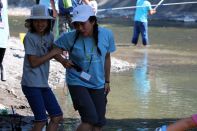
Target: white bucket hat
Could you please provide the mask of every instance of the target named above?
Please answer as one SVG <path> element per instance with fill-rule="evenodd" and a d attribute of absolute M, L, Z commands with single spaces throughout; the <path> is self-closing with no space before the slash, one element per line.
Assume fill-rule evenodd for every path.
<path fill-rule="evenodd" d="M 37 19 L 52 19 L 54 18 L 50 16 L 48 12 L 48 9 L 43 5 L 34 5 L 31 10 L 31 14 L 29 18 L 25 19 L 27 20 L 31 20 L 32 18 L 32 20 Z"/>
<path fill-rule="evenodd" d="M 74 7 L 73 14 L 72 22 L 84 22 L 88 20 L 90 16 L 95 16 L 95 12 L 94 12 L 92 7 L 88 5 L 78 5 L 75 9 Z"/>

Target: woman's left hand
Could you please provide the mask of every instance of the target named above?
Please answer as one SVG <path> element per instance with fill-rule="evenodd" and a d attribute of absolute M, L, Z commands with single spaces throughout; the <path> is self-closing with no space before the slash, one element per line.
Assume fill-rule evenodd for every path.
<path fill-rule="evenodd" d="M 105 92 L 107 95 L 110 91 L 110 83 L 105 83 Z"/>

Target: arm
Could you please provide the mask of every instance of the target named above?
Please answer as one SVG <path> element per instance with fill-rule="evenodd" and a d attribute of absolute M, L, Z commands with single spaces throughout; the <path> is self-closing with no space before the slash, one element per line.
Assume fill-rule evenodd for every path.
<path fill-rule="evenodd" d="M 55 56 L 55 55 L 63 53 L 62 52 L 62 50 L 58 48 L 54 48 L 56 49 L 53 49 L 48 53 L 45 55 L 40 57 L 33 55 L 28 55 L 28 59 L 32 68 L 35 68 L 41 65 Z"/>
<path fill-rule="evenodd" d="M 111 64 L 111 60 L 110 53 L 107 53 L 105 59 L 105 66 L 104 64 L 105 72 L 105 92 L 108 93 L 110 92 L 110 85 L 109 87 L 110 81 L 110 74 Z"/>
<path fill-rule="evenodd" d="M 89 5 L 90 1 L 88 0 L 82 0 L 85 4 Z"/>
<path fill-rule="evenodd" d="M 66 68 L 71 68 L 74 64 L 73 65 L 72 61 L 68 60 L 63 58 L 62 55 L 58 54 L 54 56 L 54 59 L 59 62 Z"/>
<path fill-rule="evenodd" d="M 185 118 L 180 120 L 175 123 L 170 125 L 167 127 L 167 131 L 183 131 L 196 127 L 196 123 L 193 121 L 192 117 L 188 117 L 190 118 Z"/>
<path fill-rule="evenodd" d="M 50 0 L 51 5 L 53 12 L 53 17 L 57 17 L 58 14 L 56 8 L 55 9 L 55 4 L 54 0 Z"/>

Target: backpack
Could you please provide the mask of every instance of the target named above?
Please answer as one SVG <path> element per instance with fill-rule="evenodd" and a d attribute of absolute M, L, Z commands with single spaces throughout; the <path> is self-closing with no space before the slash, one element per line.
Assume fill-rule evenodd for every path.
<path fill-rule="evenodd" d="M 62 16 L 63 15 L 72 13 L 73 9 L 74 8 L 78 5 L 82 4 L 82 0 L 59 0 L 58 3 L 59 8 L 59 12 Z"/>

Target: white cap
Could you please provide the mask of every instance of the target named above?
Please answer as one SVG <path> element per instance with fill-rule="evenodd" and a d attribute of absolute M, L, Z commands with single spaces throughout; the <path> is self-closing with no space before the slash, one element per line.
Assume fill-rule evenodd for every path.
<path fill-rule="evenodd" d="M 88 20 L 90 16 L 95 16 L 95 12 L 94 12 L 92 7 L 88 5 L 81 5 L 77 6 L 75 9 L 74 7 L 73 14 L 72 22 L 84 22 Z"/>

